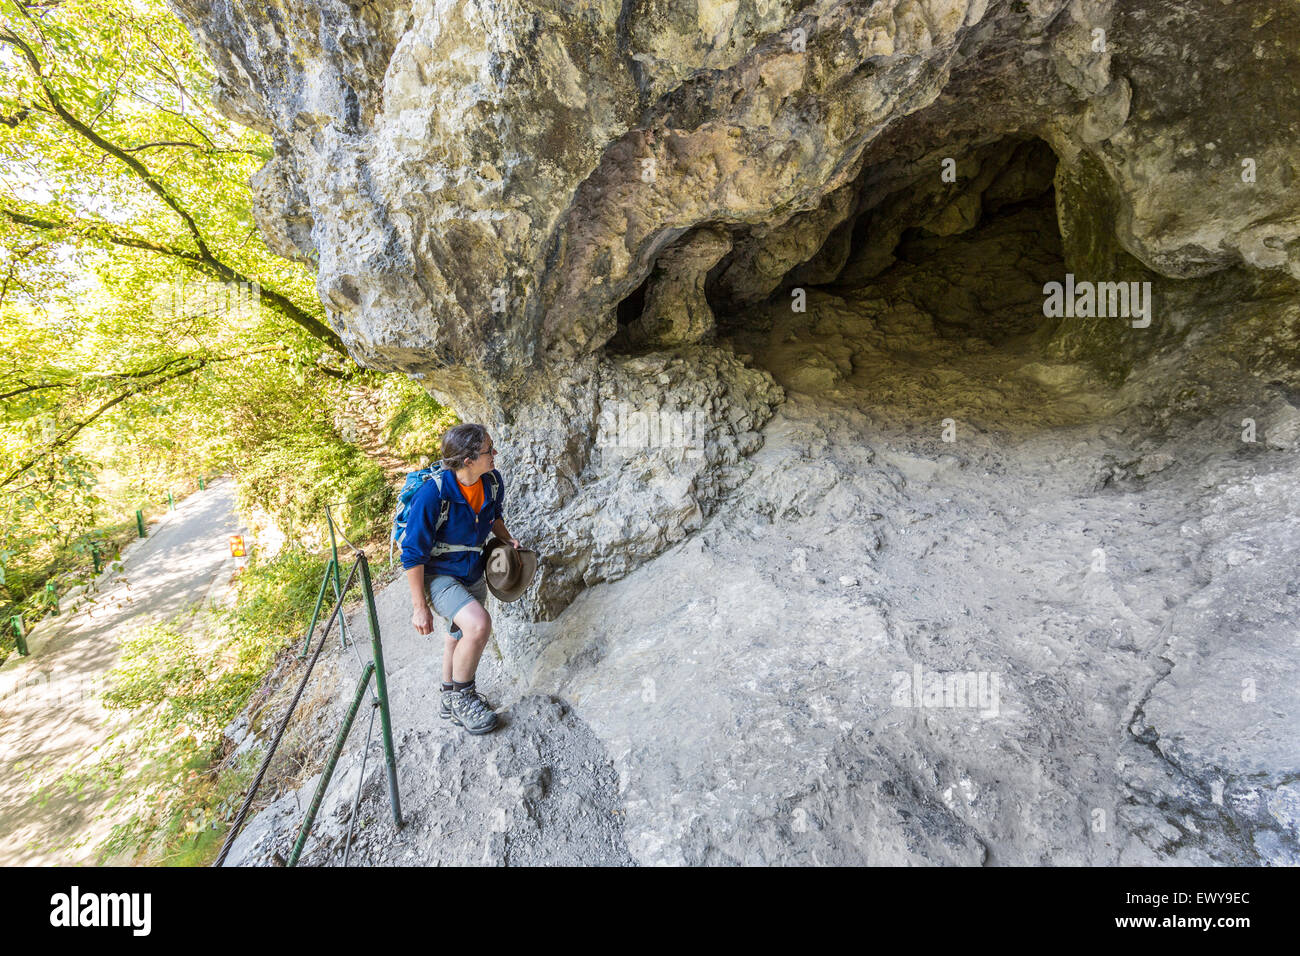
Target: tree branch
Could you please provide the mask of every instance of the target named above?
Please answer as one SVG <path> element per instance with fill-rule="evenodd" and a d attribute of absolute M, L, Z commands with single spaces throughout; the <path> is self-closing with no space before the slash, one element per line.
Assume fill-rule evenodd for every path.
<path fill-rule="evenodd" d="M 143 378 L 160 373 L 171 366 L 182 361 L 193 359 L 191 355 L 182 355 L 167 361 L 151 369 L 123 372 L 117 372 L 104 376 L 104 378 L 117 380 L 137 378 Z"/>
<path fill-rule="evenodd" d="M 215 148 L 215 144 L 207 134 L 195 123 L 182 113 L 173 110 L 143 95 L 137 90 L 132 90 L 132 96 L 159 111 L 176 117 L 188 126 Z"/>
<path fill-rule="evenodd" d="M 28 44 L 8 30 L 0 32 L 0 41 L 4 41 L 23 54 L 40 85 L 47 101 L 52 109 L 69 128 L 107 154 L 117 159 L 133 171 L 158 198 L 178 215 L 194 239 L 201 255 L 211 256 L 203 236 L 192 216 L 183 208 L 151 171 L 138 160 L 101 136 L 82 122 L 65 107 L 45 76 L 39 60 Z"/>
<path fill-rule="evenodd" d="M 198 370 L 207 362 L 200 362 L 195 365 L 159 379 L 145 387 L 127 390 L 103 403 L 88 416 L 67 429 L 44 449 L 21 464 L 0 483 L 0 487 L 7 486 L 29 469 L 59 449 L 66 446 L 82 431 L 106 412 L 128 398 Z"/>
<path fill-rule="evenodd" d="M 127 151 L 106 139 L 85 125 L 64 106 L 43 72 L 39 60 L 28 44 L 9 30 L 0 30 L 0 40 L 12 46 L 23 55 L 41 86 L 50 107 L 68 127 L 108 155 L 116 159 L 137 175 L 162 202 L 179 216 L 196 243 L 198 253 L 184 253 L 178 250 L 167 253 L 194 263 L 196 267 L 223 281 L 253 283 L 252 279 L 243 275 L 216 257 L 209 248 L 196 222 L 152 171 Z M 331 349 L 346 357 L 348 353 L 340 337 L 326 324 L 300 307 L 286 296 L 259 284 L 262 300 L 271 308 L 303 328 Z M 134 242 L 118 243 L 157 252 L 163 251 L 160 247 L 143 245 L 141 239 Z M 191 125 L 206 140 L 206 134 Z"/>
<path fill-rule="evenodd" d="M 158 141 L 147 143 L 132 147 L 123 147 L 124 151 L 131 152 L 136 152 L 147 149 L 166 147 L 188 147 L 206 153 L 239 153 L 254 156 L 260 156 L 257 150 L 242 148 L 224 148 L 212 146 L 206 146 L 188 141 Z"/>
<path fill-rule="evenodd" d="M 70 387 L 70 383 L 39 383 L 32 385 L 23 384 L 24 386 L 6 393 L 0 394 L 0 401 L 6 400 L 17 395 L 40 390 L 52 388 L 65 388 Z"/>
<path fill-rule="evenodd" d="M 105 222 L 81 219 L 64 220 L 53 218 L 42 218 L 5 206 L 0 206 L 0 213 L 17 224 L 40 230 L 57 230 L 73 232 L 115 245 L 143 250 L 184 260 L 195 268 L 203 267 L 203 259 L 199 254 L 176 247 L 154 242 L 134 234 L 114 230 Z"/>
<path fill-rule="evenodd" d="M 38 251 L 47 247 L 48 243 L 37 241 L 30 244 L 24 249 L 12 248 L 3 282 L 0 285 L 0 307 L 2 307 L 7 299 L 10 288 L 18 275 L 18 268 L 21 262 Z"/>
<path fill-rule="evenodd" d="M 193 373 L 211 364 L 228 361 L 251 355 L 283 350 L 283 345 L 275 344 L 226 356 L 204 357 L 187 356 L 194 364 L 151 381 L 128 388 L 100 404 L 95 410 L 67 428 L 47 446 L 23 462 L 0 483 L 0 488 L 6 487 L 34 466 L 71 442 L 82 431 L 109 410 L 131 397 L 145 393 L 169 382 Z M 174 360 L 159 367 L 164 368 L 179 360 Z"/>
<path fill-rule="evenodd" d="M 81 219 L 63 220 L 39 217 L 0 205 L 0 213 L 15 223 L 42 230 L 65 230 L 79 233 L 115 245 L 142 250 L 182 260 L 191 268 L 225 282 L 245 283 L 250 286 L 256 281 L 231 268 L 213 257 L 152 241 L 134 234 L 112 229 L 109 224 Z M 301 327 L 338 353 L 349 358 L 341 340 L 333 330 L 282 294 L 258 283 L 260 299 L 270 308 Z"/>

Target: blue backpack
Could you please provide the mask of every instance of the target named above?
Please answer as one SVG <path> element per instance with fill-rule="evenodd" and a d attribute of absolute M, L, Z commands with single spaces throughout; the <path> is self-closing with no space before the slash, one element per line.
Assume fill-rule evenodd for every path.
<path fill-rule="evenodd" d="M 414 498 L 425 482 L 431 479 L 438 479 L 444 469 L 439 463 L 419 470 L 408 473 L 399 494 L 390 540 L 390 564 L 395 550 L 401 546 L 406 532 L 411 505 Z M 484 476 L 488 496 L 484 506 L 490 503 L 495 503 L 499 490 L 499 484 L 494 476 L 489 472 Z M 449 501 L 444 497 L 441 501 L 440 511 L 435 527 L 435 540 L 446 522 L 449 511 Z M 446 546 L 436 550 L 462 550 L 463 546 Z"/>

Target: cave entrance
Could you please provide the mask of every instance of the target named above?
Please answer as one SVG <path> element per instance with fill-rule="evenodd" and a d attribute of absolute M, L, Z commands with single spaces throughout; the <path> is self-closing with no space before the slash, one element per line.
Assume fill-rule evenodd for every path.
<path fill-rule="evenodd" d="M 1044 283 L 1060 279 L 1066 271 L 1053 185 L 1057 159 L 1048 145 L 1037 138 L 1016 138 L 990 144 L 955 162 L 949 182 L 935 171 L 879 195 L 868 169 L 858 181 L 855 205 L 871 190 L 878 198 L 865 208 L 853 208 L 830 232 L 814 255 L 785 272 L 775 290 L 756 300 L 741 264 L 764 261 L 743 241 L 711 271 L 704 289 L 714 310 L 719 337 L 766 369 L 789 391 L 842 402 L 915 421 L 968 415 L 1003 424 L 1018 418 L 1040 424 L 1076 420 L 1082 408 L 1075 392 L 1090 376 L 1085 367 L 1056 365 L 1044 355 L 1049 329 L 1042 312 Z M 775 230 L 768 239 L 775 247 L 789 237 Z"/>

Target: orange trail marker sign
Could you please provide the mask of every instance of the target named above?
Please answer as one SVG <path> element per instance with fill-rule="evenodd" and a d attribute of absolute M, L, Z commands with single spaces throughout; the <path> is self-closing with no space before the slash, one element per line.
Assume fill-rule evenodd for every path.
<path fill-rule="evenodd" d="M 229 540 L 230 549 L 232 557 L 241 557 L 245 556 L 245 549 L 243 535 L 230 535 Z"/>

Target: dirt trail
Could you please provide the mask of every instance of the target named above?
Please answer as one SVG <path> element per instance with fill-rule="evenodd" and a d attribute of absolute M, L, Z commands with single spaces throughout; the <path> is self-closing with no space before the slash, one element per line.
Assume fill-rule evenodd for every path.
<path fill-rule="evenodd" d="M 412 466 L 392 452 L 387 443 L 387 429 L 382 415 L 371 402 L 371 394 L 363 387 L 357 387 L 350 392 L 345 406 L 339 414 L 337 421 L 345 438 L 359 446 L 367 456 L 381 467 L 389 483 L 399 486 Z"/>
<path fill-rule="evenodd" d="M 112 567 L 97 579 L 95 592 L 76 610 L 47 620 L 29 637 L 30 657 L 12 656 L 0 670 L 0 834 L 0 866 L 93 864 L 95 847 L 108 835 L 114 822 L 109 806 L 116 790 L 110 781 L 74 795 L 58 782 L 88 768 L 96 758 L 96 748 L 125 723 L 122 715 L 102 707 L 103 677 L 116 664 L 123 635 L 149 622 L 173 616 L 186 605 L 215 597 L 234 571 L 227 535 L 240 531 L 235 514 L 233 484 L 221 479 L 181 502 L 142 539 L 124 551 L 120 570 Z"/>

